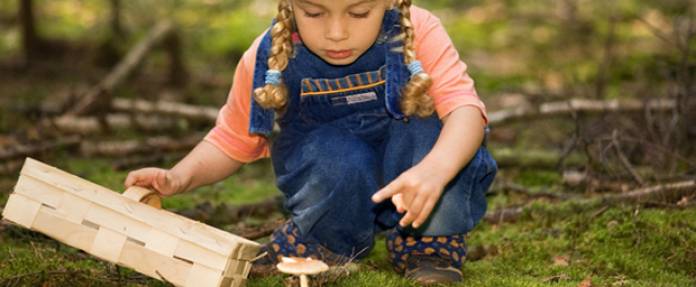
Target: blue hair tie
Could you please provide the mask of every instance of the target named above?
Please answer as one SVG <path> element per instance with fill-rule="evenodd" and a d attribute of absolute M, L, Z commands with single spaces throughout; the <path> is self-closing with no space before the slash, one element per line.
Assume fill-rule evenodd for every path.
<path fill-rule="evenodd" d="M 276 86 L 281 84 L 281 79 L 282 75 L 281 71 L 272 69 L 269 69 L 266 73 L 265 83 L 267 84 L 276 85 Z"/>
<path fill-rule="evenodd" d="M 424 73 L 424 70 L 420 61 L 415 60 L 408 64 L 408 68 L 411 74 L 411 76 L 414 76 L 421 73 Z"/>

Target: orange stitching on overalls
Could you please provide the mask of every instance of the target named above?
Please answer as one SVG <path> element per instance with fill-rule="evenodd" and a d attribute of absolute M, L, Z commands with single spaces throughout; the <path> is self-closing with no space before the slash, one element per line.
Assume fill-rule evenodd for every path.
<path fill-rule="evenodd" d="M 303 93 L 302 96 L 317 95 L 328 94 L 332 94 L 337 93 L 354 91 L 356 90 L 369 88 L 373 87 L 378 86 L 385 83 L 385 81 L 380 81 L 378 82 L 363 86 L 359 86 L 352 88 L 344 89 L 329 91 L 316 92 L 308 93 Z"/>
<path fill-rule="evenodd" d="M 311 84 L 309 80 L 310 79 L 304 79 L 304 83 L 305 87 L 306 87 L 310 90 L 308 91 L 303 91 L 306 92 L 315 92 L 314 88 Z"/>

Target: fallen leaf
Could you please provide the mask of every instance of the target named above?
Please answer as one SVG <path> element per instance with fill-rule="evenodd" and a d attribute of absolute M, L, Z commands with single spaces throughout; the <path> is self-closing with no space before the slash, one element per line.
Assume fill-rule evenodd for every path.
<path fill-rule="evenodd" d="M 677 206 L 683 207 L 688 205 L 689 203 L 689 197 L 685 196 L 677 203 Z"/>
<path fill-rule="evenodd" d="M 564 274 L 561 274 L 549 277 L 548 277 L 543 280 L 543 283 L 557 283 L 561 281 L 569 280 L 570 278 L 568 275 Z"/>
<path fill-rule="evenodd" d="M 590 276 L 588 276 L 577 286 L 580 287 L 592 287 L 592 280 Z"/>
<path fill-rule="evenodd" d="M 556 266 L 568 266 L 569 264 L 569 257 L 566 255 L 562 255 L 560 256 L 555 256 L 553 259 L 553 265 Z"/>
<path fill-rule="evenodd" d="M 569 186 L 573 186 L 574 187 L 579 186 L 586 181 L 587 177 L 586 173 L 577 171 L 564 171 L 563 176 L 563 183 Z"/>

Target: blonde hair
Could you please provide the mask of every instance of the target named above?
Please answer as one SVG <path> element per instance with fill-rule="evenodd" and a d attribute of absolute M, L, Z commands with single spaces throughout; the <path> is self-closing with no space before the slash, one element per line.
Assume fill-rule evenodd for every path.
<path fill-rule="evenodd" d="M 269 70 L 283 71 L 287 68 L 289 59 L 293 53 L 292 31 L 293 15 L 290 0 L 280 0 L 278 6 L 278 15 L 275 23 L 271 29 L 272 47 L 268 62 Z M 432 98 L 425 93 L 432 85 L 432 80 L 428 74 L 422 72 L 412 76 L 402 91 L 401 100 L 401 110 L 407 116 L 427 117 L 435 113 Z M 254 100 L 264 108 L 282 111 L 286 107 L 288 100 L 287 88 L 284 83 L 276 84 L 268 84 L 254 91 Z M 406 65 L 416 61 L 414 28 L 410 18 L 410 8 L 412 4 L 412 0 L 398 0 L 397 4 L 401 14 L 402 35 L 404 47 L 403 52 Z"/>
<path fill-rule="evenodd" d="M 272 45 L 268 61 L 268 66 L 269 70 L 276 70 L 282 72 L 287 68 L 289 59 L 293 52 L 292 33 L 292 18 L 293 16 L 289 0 L 280 0 L 278 7 L 278 15 L 276 18 L 276 22 L 271 29 Z M 283 110 L 288 102 L 287 89 L 283 82 L 277 85 L 271 84 L 267 84 L 263 87 L 259 88 L 254 91 L 254 98 L 257 103 L 264 108 L 268 109 Z"/>
<path fill-rule="evenodd" d="M 434 105 L 431 97 L 426 94 L 426 93 L 432 85 L 432 80 L 430 76 L 424 72 L 413 75 L 402 91 L 401 100 L 401 108 L 403 113 L 407 116 L 415 115 L 421 117 L 426 117 L 434 114 Z M 415 45 L 415 38 L 413 25 L 411 18 L 410 8 L 412 4 L 412 0 L 398 0 L 398 8 L 401 13 L 401 20 L 402 34 L 404 49 L 403 49 L 405 64 L 410 64 L 416 60 Z"/>

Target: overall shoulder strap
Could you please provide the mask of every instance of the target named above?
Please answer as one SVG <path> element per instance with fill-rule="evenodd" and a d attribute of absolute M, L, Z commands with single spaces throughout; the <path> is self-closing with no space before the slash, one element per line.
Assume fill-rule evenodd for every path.
<path fill-rule="evenodd" d="M 253 87 L 250 95 L 251 99 L 251 105 L 250 118 L 249 133 L 262 135 L 268 137 L 272 133 L 275 115 L 275 111 L 271 109 L 266 109 L 260 106 L 254 99 L 254 90 L 265 85 L 265 76 L 268 69 L 268 60 L 272 42 L 270 29 L 264 36 L 258 48 L 254 70 L 253 83 Z"/>
<path fill-rule="evenodd" d="M 390 9 L 385 15 L 383 31 L 387 48 L 385 58 L 385 62 L 387 69 L 386 75 L 385 100 L 386 108 L 390 115 L 396 119 L 404 119 L 405 117 L 402 112 L 400 106 L 401 91 L 411 76 L 404 62 L 403 49 L 403 40 L 397 40 L 399 35 L 402 33 L 400 21 L 401 13 L 396 9 Z"/>

